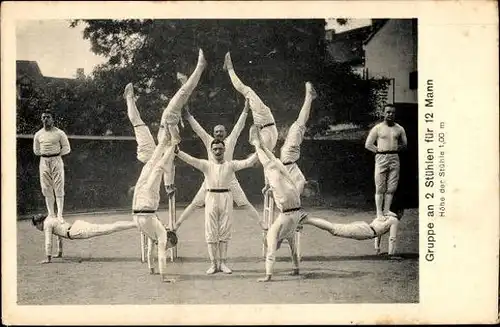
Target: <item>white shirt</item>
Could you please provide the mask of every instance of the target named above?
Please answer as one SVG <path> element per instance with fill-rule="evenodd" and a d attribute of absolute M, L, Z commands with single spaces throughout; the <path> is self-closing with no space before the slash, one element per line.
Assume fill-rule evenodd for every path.
<path fill-rule="evenodd" d="M 234 126 L 232 131 L 228 137 L 224 140 L 225 148 L 224 160 L 229 161 L 233 160 L 234 152 L 237 140 L 243 129 L 245 124 L 246 119 L 248 115 L 246 112 L 242 112 L 238 120 Z M 211 143 L 214 139 L 214 137 L 207 133 L 195 119 L 191 114 L 187 119 L 195 133 L 198 135 L 204 144 L 207 150 L 207 155 L 209 160 L 215 162 L 216 160 L 211 151 Z"/>
<path fill-rule="evenodd" d="M 295 184 L 292 181 L 290 176 L 284 176 L 282 171 L 278 167 L 278 165 L 283 165 L 279 160 L 275 159 L 268 162 L 264 167 L 264 172 L 269 182 L 273 195 L 276 205 L 281 211 L 288 209 L 297 208 L 301 206 L 300 195 Z"/>
<path fill-rule="evenodd" d="M 152 181 L 153 185 L 148 185 L 149 177 L 151 174 L 152 169 L 157 169 L 153 166 L 158 163 L 150 159 L 144 166 L 139 177 L 135 186 L 133 202 L 132 206 L 133 210 L 157 210 L 159 206 L 160 200 L 160 189 L 162 180 L 161 178 L 157 178 Z"/>
<path fill-rule="evenodd" d="M 256 153 L 244 160 L 237 160 L 225 161 L 221 163 L 218 163 L 207 160 L 198 159 L 193 157 L 182 151 L 177 154 L 179 158 L 204 173 L 206 186 L 207 189 L 229 189 L 232 180 L 235 172 L 253 166 L 258 159 Z"/>
<path fill-rule="evenodd" d="M 35 155 L 39 156 L 44 155 L 52 155 L 59 154 L 62 156 L 67 154 L 71 151 L 69 142 L 66 134 L 61 130 L 56 127 L 52 127 L 49 131 L 43 128 L 36 132 L 34 136 L 33 150 Z"/>
<path fill-rule="evenodd" d="M 46 256 L 50 256 L 52 252 L 52 235 L 54 234 L 61 237 L 67 238 L 67 232 L 71 225 L 71 224 L 65 221 L 61 221 L 55 217 L 48 217 L 44 220 L 43 227 L 45 238 L 45 250 Z"/>

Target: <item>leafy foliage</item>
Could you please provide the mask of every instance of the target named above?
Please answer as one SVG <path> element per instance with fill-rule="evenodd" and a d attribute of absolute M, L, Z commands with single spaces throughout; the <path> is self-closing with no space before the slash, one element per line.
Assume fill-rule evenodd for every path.
<path fill-rule="evenodd" d="M 203 125 L 220 123 L 232 126 L 244 105 L 244 99 L 232 86 L 226 72 L 222 69 L 225 52 L 230 51 L 236 71 L 244 83 L 252 87 L 272 110 L 279 128 L 289 126 L 296 117 L 303 101 L 306 81 L 312 81 L 320 96 L 313 105 L 310 123 L 321 122 L 324 126 L 325 116 L 332 122 L 364 122 L 373 108 L 370 89 L 377 86 L 371 81 L 365 81 L 351 72 L 349 67 L 340 65 L 325 66 L 324 20 L 283 19 L 277 20 L 260 19 L 252 20 L 219 19 L 196 20 L 146 20 L 73 20 L 70 26 L 84 24 L 83 38 L 90 40 L 92 51 L 109 59 L 106 63 L 97 67 L 91 76 L 73 85 L 48 85 L 35 102 L 27 104 L 28 109 L 43 106 L 53 106 L 64 118 L 60 125 L 71 134 L 92 134 L 103 135 L 109 129 L 116 135 L 130 134 L 131 130 L 125 112 L 122 94 L 125 85 L 130 82 L 134 83 L 143 120 L 154 129 L 161 112 L 168 100 L 180 88 L 175 73 L 191 74 L 196 64 L 198 48 L 203 49 L 208 62 L 207 68 L 189 103 L 192 112 Z M 19 117 L 19 123 L 23 126 L 33 118 L 25 116 L 27 110 L 23 110 Z"/>
<path fill-rule="evenodd" d="M 328 116 L 331 123 L 340 123 L 351 122 L 363 125 L 370 123 L 373 119 L 372 114 L 378 100 L 376 91 L 387 87 L 388 80 L 374 79 L 363 79 L 354 73 L 347 64 L 333 63 L 325 66 L 319 87 L 323 90 L 322 97 L 322 102 L 323 106 L 319 110 L 321 116 Z"/>
<path fill-rule="evenodd" d="M 95 20 L 86 20 L 84 34 L 91 42 L 93 52 L 109 57 L 108 62 L 96 70 L 94 78 L 109 86 L 109 93 L 120 94 L 125 84 L 131 81 L 139 88 L 138 94 L 149 101 L 144 113 L 146 120 L 156 120 L 166 98 L 171 97 L 179 87 L 176 77 L 177 71 L 188 75 L 192 72 L 196 64 L 198 48 L 202 48 L 209 64 L 195 92 L 191 98 L 190 105 L 198 118 L 212 121 L 214 117 L 222 123 L 232 124 L 243 106 L 243 98 L 233 89 L 226 72 L 222 70 L 224 56 L 227 51 L 231 51 L 236 71 L 244 82 L 254 88 L 262 98 L 276 113 L 285 112 L 288 122 L 292 120 L 303 97 L 305 80 L 315 80 L 319 77 L 324 51 L 323 38 L 324 20 L 135 20 L 131 21 Z"/>

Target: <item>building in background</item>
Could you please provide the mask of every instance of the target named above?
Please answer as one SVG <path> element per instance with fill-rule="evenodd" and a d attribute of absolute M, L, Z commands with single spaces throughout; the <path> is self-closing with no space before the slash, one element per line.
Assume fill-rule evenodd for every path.
<path fill-rule="evenodd" d="M 74 78 L 49 77 L 43 75 L 36 61 L 17 60 L 16 65 L 16 103 L 17 121 L 16 128 L 17 134 L 32 134 L 38 130 L 40 126 L 40 114 L 43 110 L 48 109 L 53 110 L 56 116 L 56 124 L 64 129 L 66 129 L 68 123 L 76 121 L 69 116 L 76 112 L 70 109 L 82 106 L 75 97 L 75 92 L 85 80 L 83 69 L 77 71 Z"/>
<path fill-rule="evenodd" d="M 376 26 L 369 37 L 364 42 L 365 66 L 365 73 L 367 78 L 387 79 L 391 82 L 384 97 L 380 97 L 378 109 L 382 110 L 385 103 L 393 103 L 397 110 L 396 121 L 405 128 L 408 141 L 408 146 L 406 151 L 400 155 L 401 171 L 399 186 L 395 196 L 395 202 L 399 202 L 401 207 L 418 207 L 418 89 L 417 69 L 418 65 L 418 54 L 417 19 L 385 19 L 383 20 L 373 20 Z"/>
<path fill-rule="evenodd" d="M 364 66 L 365 62 L 363 44 L 364 40 L 368 38 L 372 32 L 373 27 L 370 25 L 339 33 L 335 33 L 334 30 L 326 30 L 326 42 L 327 54 L 326 59 L 327 63 L 332 62 L 347 64 L 352 68 L 353 72 L 360 76 L 364 76 Z"/>
<path fill-rule="evenodd" d="M 325 38 L 327 50 L 326 62 L 347 63 L 356 74 L 365 78 L 387 79 L 389 84 L 386 90 L 380 95 L 383 103 L 404 104 L 417 104 L 417 98 L 418 77 L 417 70 L 417 42 L 417 19 L 371 19 L 371 25 L 345 30 L 339 33 L 332 29 L 326 30 Z"/>
<path fill-rule="evenodd" d="M 83 68 L 78 68 L 75 75 L 75 78 L 65 78 L 44 76 L 41 71 L 37 62 L 36 61 L 18 60 L 16 62 L 16 92 L 18 100 L 27 99 L 34 95 L 37 88 L 43 90 L 50 86 L 56 85 L 60 87 L 66 86 L 70 87 L 77 82 L 76 78 L 80 79 L 85 77 Z"/>
<path fill-rule="evenodd" d="M 418 82 L 417 75 L 417 56 L 418 52 L 417 23 L 417 19 L 385 19 L 381 20 L 374 20 L 374 28 L 372 32 L 364 42 L 364 63 L 365 73 L 367 78 L 385 78 L 391 81 L 387 96 L 387 102 L 397 104 L 416 104 L 418 100 L 417 93 Z"/>

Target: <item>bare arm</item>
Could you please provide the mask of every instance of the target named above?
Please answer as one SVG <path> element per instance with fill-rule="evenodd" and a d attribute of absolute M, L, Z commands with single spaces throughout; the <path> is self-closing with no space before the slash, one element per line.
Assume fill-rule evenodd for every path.
<path fill-rule="evenodd" d="M 399 139 L 400 142 L 398 148 L 399 151 L 404 150 L 407 148 L 408 143 L 406 133 L 404 128 L 402 126 L 401 128 L 401 133 Z"/>
<path fill-rule="evenodd" d="M 370 130 L 370 131 L 365 143 L 365 148 L 370 151 L 374 153 L 377 153 L 378 150 L 376 146 L 375 147 L 375 143 L 377 139 L 377 125 Z"/>
<path fill-rule="evenodd" d="M 182 151 L 179 151 L 178 155 L 177 153 L 178 158 L 182 160 L 188 164 L 205 173 L 208 169 L 208 161 L 195 158 L 186 153 Z"/>
<path fill-rule="evenodd" d="M 33 150 L 35 155 L 37 156 L 41 156 L 40 146 L 39 135 L 37 132 L 34 137 L 33 144 Z"/>
<path fill-rule="evenodd" d="M 258 157 L 256 153 L 254 153 L 246 159 L 242 160 L 235 160 L 231 161 L 234 171 L 237 171 L 251 167 L 258 161 Z"/>
<path fill-rule="evenodd" d="M 61 137 L 60 141 L 61 147 L 61 153 L 60 151 L 61 156 L 63 156 L 69 154 L 71 151 L 70 144 L 67 136 L 66 133 L 65 133 L 61 131 Z"/>

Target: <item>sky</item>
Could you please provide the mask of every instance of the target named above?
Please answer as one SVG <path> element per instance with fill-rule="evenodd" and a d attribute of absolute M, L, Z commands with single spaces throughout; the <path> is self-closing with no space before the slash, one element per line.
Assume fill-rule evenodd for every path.
<path fill-rule="evenodd" d="M 348 23 L 345 25 L 339 25 L 336 21 L 337 18 L 328 18 L 330 19 L 326 19 L 327 24 L 325 28 L 326 29 L 335 29 L 336 33 L 344 32 L 344 31 L 369 25 L 371 25 L 371 19 L 349 19 Z"/>
<path fill-rule="evenodd" d="M 16 49 L 16 56 L 17 60 L 28 60 L 37 61 L 41 71 L 44 76 L 70 78 L 75 77 L 77 68 L 83 68 L 86 75 L 90 74 L 97 65 L 106 61 L 106 58 L 98 56 L 91 52 L 90 40 L 83 40 L 83 26 L 79 25 L 75 28 L 69 28 L 69 20 L 26 20 L 17 22 L 16 31 L 16 36 L 17 40 Z M 337 24 L 334 18 L 326 20 L 327 24 L 326 29 L 335 28 L 336 32 L 341 32 L 350 29 L 368 25 L 371 23 L 371 19 L 351 19 L 346 26 L 341 26 Z"/>
<path fill-rule="evenodd" d="M 37 61 L 41 71 L 44 76 L 57 77 L 64 77 L 68 78 L 75 77 L 77 68 L 83 68 L 86 75 L 90 74 L 94 67 L 101 63 L 105 62 L 106 58 L 96 55 L 91 52 L 91 47 L 90 40 L 83 40 L 83 26 L 80 25 L 75 28 L 70 28 L 68 20 L 34 20 L 30 21 L 19 21 L 16 26 L 16 36 L 17 40 L 16 49 L 16 56 L 17 60 L 28 60 Z"/>

